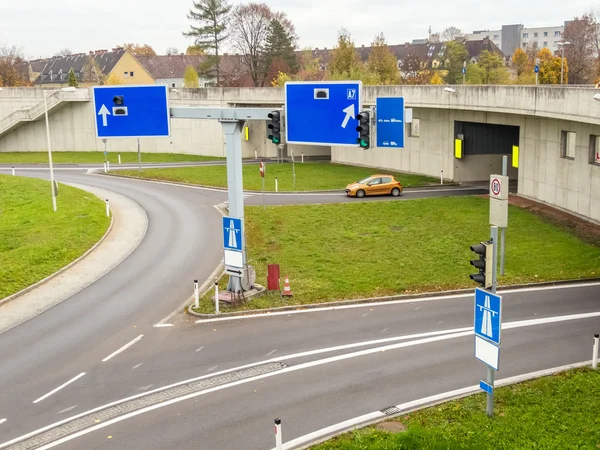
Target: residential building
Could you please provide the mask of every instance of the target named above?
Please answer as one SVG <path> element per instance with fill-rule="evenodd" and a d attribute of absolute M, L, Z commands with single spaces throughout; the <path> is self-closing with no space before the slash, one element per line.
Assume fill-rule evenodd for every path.
<path fill-rule="evenodd" d="M 81 53 L 76 54 L 29 61 L 29 80 L 35 85 L 39 86 L 58 87 L 68 85 L 68 73 L 72 69 L 78 82 L 81 87 L 90 86 L 99 84 L 102 77 L 106 80 L 110 79 L 114 84 L 141 85 L 154 84 L 154 80 L 150 74 L 131 52 L 122 48 L 115 48 L 111 51 L 105 50 L 90 51 L 89 54 Z M 101 76 L 97 75 L 98 70 Z"/>
<path fill-rule="evenodd" d="M 182 55 L 170 55 L 140 56 L 137 58 L 153 77 L 155 84 L 165 84 L 172 88 L 183 88 L 185 72 L 187 67 L 192 66 L 198 73 L 198 68 L 205 59 L 205 56 L 189 55 L 180 54 Z M 211 82 L 210 78 L 199 74 L 199 87 L 206 87 Z"/>

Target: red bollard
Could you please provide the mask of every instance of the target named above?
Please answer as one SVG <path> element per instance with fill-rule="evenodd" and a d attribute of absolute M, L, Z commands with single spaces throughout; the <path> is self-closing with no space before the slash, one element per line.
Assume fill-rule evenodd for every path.
<path fill-rule="evenodd" d="M 268 266 L 267 285 L 267 289 L 270 291 L 280 291 L 280 268 L 278 264 L 269 264 Z"/>

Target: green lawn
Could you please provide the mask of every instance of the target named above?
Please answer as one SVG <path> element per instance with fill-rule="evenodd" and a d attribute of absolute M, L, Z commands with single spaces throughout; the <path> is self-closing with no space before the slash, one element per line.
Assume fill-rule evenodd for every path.
<path fill-rule="evenodd" d="M 295 163 L 296 181 L 296 190 L 300 191 L 321 190 L 343 190 L 348 184 L 364 178 L 372 174 L 381 172 L 381 170 L 329 163 Z M 227 175 L 226 166 L 212 166 L 210 167 L 195 167 L 160 169 L 145 169 L 141 173 L 136 170 L 120 171 L 116 174 L 212 186 L 221 187 L 227 187 Z M 275 178 L 278 178 L 278 191 L 294 191 L 292 163 L 273 164 L 266 164 L 265 190 L 270 191 L 275 191 Z M 243 172 L 244 190 L 262 190 L 262 180 L 259 174 L 259 165 L 257 163 L 243 165 Z M 411 174 L 404 174 L 391 171 L 383 171 L 395 175 L 404 186 L 417 186 L 435 183 L 439 183 L 439 179 Z"/>
<path fill-rule="evenodd" d="M 253 300 L 243 307 L 251 309 L 295 304 L 302 304 L 337 300 L 476 287 L 468 274 L 477 272 L 468 262 L 476 256 L 470 251 L 469 246 L 489 238 L 489 200 L 473 196 L 386 202 L 364 202 L 323 205 L 268 207 L 246 207 L 245 217 L 250 263 L 256 267 L 258 284 L 266 285 L 267 264 L 280 264 L 282 279 L 288 273 L 294 298 L 283 301 L 278 294 L 269 294 Z M 507 235 L 505 277 L 499 277 L 500 285 L 600 276 L 600 247 L 580 240 L 572 231 L 547 222 L 532 213 L 510 205 Z M 212 313 L 215 309 L 211 302 L 204 300 L 198 312 Z"/>
<path fill-rule="evenodd" d="M 374 426 L 348 433 L 310 448 L 314 450 L 341 450 L 466 449 L 600 449 L 600 416 L 597 411 L 600 397 L 600 372 L 589 369 L 579 369 L 556 375 L 496 389 L 494 418 L 489 419 L 485 413 L 486 403 L 486 394 L 482 393 L 395 418 L 406 427 L 406 431 L 395 433 L 379 430 Z"/>
<path fill-rule="evenodd" d="M 106 215 L 104 202 L 93 195 L 66 185 L 59 184 L 58 209 L 55 214 L 52 209 L 50 181 L 0 175 L 0 300 L 50 275 L 82 255 L 100 239 L 108 228 L 110 220 Z"/>
<path fill-rule="evenodd" d="M 82 152 L 58 152 L 52 151 L 53 164 L 101 164 L 105 161 L 104 153 L 96 151 Z M 222 158 L 185 154 L 165 153 L 147 153 L 141 152 L 142 163 L 195 162 L 221 160 L 225 160 Z M 48 152 L 0 152 L 0 164 L 48 164 Z M 108 161 L 115 166 L 118 162 L 118 154 L 121 154 L 121 163 L 137 163 L 137 152 L 108 152 Z"/>

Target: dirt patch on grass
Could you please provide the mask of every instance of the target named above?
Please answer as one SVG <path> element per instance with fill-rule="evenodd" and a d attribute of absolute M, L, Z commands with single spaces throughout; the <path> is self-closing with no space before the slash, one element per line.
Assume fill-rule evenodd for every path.
<path fill-rule="evenodd" d="M 600 248 L 600 226 L 578 217 L 572 214 L 542 203 L 516 195 L 509 194 L 509 204 L 531 212 L 556 225 L 569 230 L 579 238 Z M 488 195 L 482 195 L 481 198 L 488 198 Z"/>
<path fill-rule="evenodd" d="M 392 433 L 398 433 L 406 431 L 407 427 L 402 423 L 398 421 L 386 421 L 388 422 L 384 422 L 378 423 L 375 427 L 376 429 Z"/>

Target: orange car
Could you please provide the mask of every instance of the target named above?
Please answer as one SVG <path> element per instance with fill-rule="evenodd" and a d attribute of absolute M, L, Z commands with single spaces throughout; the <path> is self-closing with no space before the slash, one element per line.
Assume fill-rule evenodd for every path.
<path fill-rule="evenodd" d="M 403 188 L 400 182 L 396 180 L 394 176 L 383 174 L 377 174 L 348 185 L 345 191 L 348 196 L 354 196 L 361 198 L 367 195 L 388 195 L 399 196 L 402 192 Z"/>

